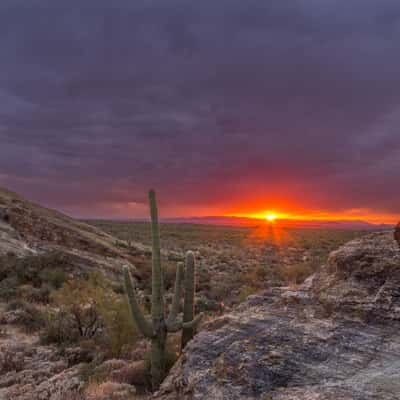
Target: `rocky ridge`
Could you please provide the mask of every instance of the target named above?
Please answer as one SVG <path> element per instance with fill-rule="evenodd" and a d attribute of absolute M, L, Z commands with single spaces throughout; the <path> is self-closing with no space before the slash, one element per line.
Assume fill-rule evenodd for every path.
<path fill-rule="evenodd" d="M 10 191 L 0 188 L 0 255 L 13 254 L 19 257 L 55 252 L 63 254 L 69 261 L 71 265 L 70 271 L 75 274 L 83 271 L 98 270 L 112 277 L 120 276 L 122 265 L 130 265 L 132 272 L 137 272 L 133 265 L 140 264 L 145 257 L 146 248 L 138 243 L 134 243 L 128 251 L 115 245 L 118 241 L 110 235 L 92 226 L 76 220 L 56 211 L 45 208 L 35 204 Z"/>
<path fill-rule="evenodd" d="M 240 400 L 264 399 L 262 400 L 398 400 L 400 391 L 400 250 L 391 233 L 377 233 L 350 242 L 333 253 L 321 272 L 310 278 L 298 289 L 273 289 L 251 297 L 235 311 L 211 322 L 187 347 L 182 357 L 173 369 L 155 398 L 159 400 L 187 399 Z"/>

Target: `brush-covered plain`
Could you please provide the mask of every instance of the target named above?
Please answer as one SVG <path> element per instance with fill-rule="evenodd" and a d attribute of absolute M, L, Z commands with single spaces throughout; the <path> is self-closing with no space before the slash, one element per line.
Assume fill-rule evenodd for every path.
<path fill-rule="evenodd" d="M 180 223 L 164 223 L 160 225 L 161 245 L 167 260 L 173 261 L 182 257 L 186 250 L 194 250 L 198 261 L 198 305 L 199 311 L 223 312 L 225 308 L 233 306 L 245 300 L 248 295 L 271 286 L 284 286 L 300 284 L 324 264 L 330 252 L 352 239 L 367 234 L 367 231 L 331 229 L 293 228 L 281 227 L 277 224 L 264 223 L 248 227 L 222 226 Z M 135 242 L 150 245 L 151 239 L 148 222 L 99 220 L 85 221 L 118 238 L 117 245 L 134 249 Z"/>

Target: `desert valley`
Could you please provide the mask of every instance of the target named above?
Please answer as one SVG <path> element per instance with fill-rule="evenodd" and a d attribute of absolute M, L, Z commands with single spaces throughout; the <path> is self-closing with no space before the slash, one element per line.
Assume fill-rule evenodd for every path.
<path fill-rule="evenodd" d="M 7 400 L 144 399 L 256 399 L 397 399 L 400 343 L 397 326 L 400 317 L 398 300 L 400 249 L 391 231 L 365 231 L 310 229 L 284 229 L 270 226 L 238 227 L 186 224 L 161 224 L 161 251 L 167 309 L 172 300 L 176 263 L 184 260 L 186 251 L 192 248 L 197 264 L 196 312 L 205 314 L 194 337 L 181 355 L 180 332 L 170 334 L 167 343 L 167 369 L 173 367 L 160 389 L 152 395 L 149 340 L 145 339 L 129 314 L 122 277 L 123 265 L 129 269 L 138 286 L 140 306 L 145 314 L 151 311 L 151 257 L 150 224 L 145 222 L 91 221 L 82 222 L 34 204 L 7 190 L 0 190 L 1 235 L 0 398 Z M 271 229 L 281 232 L 279 237 L 272 235 Z"/>

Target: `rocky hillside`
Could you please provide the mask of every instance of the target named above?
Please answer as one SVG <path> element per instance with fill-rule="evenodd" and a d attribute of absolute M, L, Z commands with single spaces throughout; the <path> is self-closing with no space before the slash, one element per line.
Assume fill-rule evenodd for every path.
<path fill-rule="evenodd" d="M 129 250 L 117 246 L 117 240 L 113 237 L 94 227 L 73 219 L 61 213 L 37 205 L 23 198 L 16 194 L 0 188 L 0 255 L 14 254 L 19 257 L 53 252 L 62 253 L 68 260 L 71 265 L 70 271 L 74 273 L 84 270 L 97 269 L 111 276 L 120 273 L 122 264 L 130 264 L 133 270 L 133 264 L 139 264 L 143 262 L 145 248 L 136 242 Z"/>
<path fill-rule="evenodd" d="M 39 280 L 45 280 L 43 273 L 50 276 L 53 270 L 66 276 L 62 279 L 77 279 L 91 272 L 99 272 L 109 277 L 111 282 L 119 281 L 123 265 L 128 265 L 136 275 L 140 277 L 140 266 L 145 263 L 149 263 L 150 255 L 144 246 L 135 243 L 128 246 L 122 246 L 120 241 L 96 228 L 82 223 L 60 213 L 37 205 L 26 200 L 14 193 L 0 188 L 0 400 L 26 400 L 69 399 L 68 395 L 62 397 L 64 393 L 72 393 L 83 386 L 81 368 L 94 358 L 77 343 L 69 343 L 69 337 L 74 331 L 65 329 L 66 343 L 61 346 L 43 344 L 41 338 L 44 320 L 43 311 L 47 309 L 50 295 L 57 289 Z M 132 386 L 114 383 L 113 390 L 117 393 L 120 389 L 127 395 L 136 389 Z M 20 269 L 14 271 L 14 266 Z"/>
<path fill-rule="evenodd" d="M 252 296 L 234 312 L 213 321 L 191 342 L 156 396 L 158 400 L 192 399 L 235 400 L 263 399 L 268 400 L 399 400 L 400 381 L 400 250 L 391 233 L 378 233 L 350 242 L 331 254 L 329 260 L 320 273 L 310 278 L 298 289 L 271 289 L 259 295 Z"/>

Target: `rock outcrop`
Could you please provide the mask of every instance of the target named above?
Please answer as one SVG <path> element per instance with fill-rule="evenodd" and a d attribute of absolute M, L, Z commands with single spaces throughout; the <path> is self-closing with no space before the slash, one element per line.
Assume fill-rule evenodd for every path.
<path fill-rule="evenodd" d="M 10 400 L 14 399 L 23 400 L 50 399 L 56 399 L 62 392 L 78 389 L 81 384 L 79 376 L 79 364 L 70 366 L 66 355 L 61 355 L 59 351 L 54 347 L 48 346 L 42 346 L 38 344 L 38 338 L 34 335 L 28 335 L 13 327 L 8 327 L 7 332 L 3 333 L 0 343 L 0 366 L 2 367 L 0 373 L 0 399 L 5 400 Z"/>
<path fill-rule="evenodd" d="M 181 399 L 246 400 L 254 399 L 277 400 L 395 400 L 400 398 L 400 250 L 391 233 L 378 233 L 353 241 L 331 254 L 329 260 L 319 273 L 309 279 L 298 289 L 272 289 L 260 295 L 252 296 L 234 312 L 211 322 L 187 347 L 182 357 L 173 369 L 155 398 L 159 400 Z"/>

